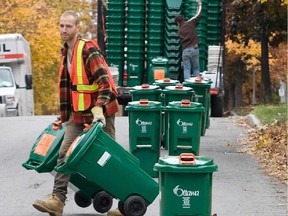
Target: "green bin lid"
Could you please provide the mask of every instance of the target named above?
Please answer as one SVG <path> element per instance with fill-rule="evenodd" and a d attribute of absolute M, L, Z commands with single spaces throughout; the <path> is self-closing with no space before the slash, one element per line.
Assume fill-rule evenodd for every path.
<path fill-rule="evenodd" d="M 185 92 L 189 93 L 193 93 L 193 91 L 194 93 L 193 88 L 184 86 L 180 83 L 175 84 L 177 85 L 171 86 L 166 86 L 164 90 L 163 89 L 163 93 L 167 94 L 171 93 L 172 94 L 185 94 Z"/>
<path fill-rule="evenodd" d="M 133 90 L 133 92 L 138 91 L 136 92 L 143 91 L 148 92 L 148 91 L 150 92 L 156 90 L 156 91 L 161 89 L 160 88 L 160 87 L 155 85 L 144 84 L 140 85 L 132 87 L 131 93 Z"/>
<path fill-rule="evenodd" d="M 166 85 L 171 84 L 176 84 L 180 82 L 178 80 L 174 80 L 169 78 L 164 78 L 166 79 L 156 80 L 155 79 L 155 84 L 168 84 Z"/>
<path fill-rule="evenodd" d="M 163 107 L 161 102 L 155 101 L 149 101 L 148 99 L 144 99 L 144 98 L 138 101 L 135 101 L 129 102 L 125 109 L 128 111 L 144 111 L 142 110 L 149 111 L 162 111 Z"/>
<path fill-rule="evenodd" d="M 194 156 L 193 154 L 185 153 L 178 156 L 168 156 L 160 157 L 158 161 L 159 162 L 155 164 L 154 169 L 155 171 L 162 172 L 187 173 L 210 173 L 214 172 L 218 170 L 218 166 L 214 164 L 213 159 L 202 156 Z"/>
<path fill-rule="evenodd" d="M 209 85 L 213 82 L 211 80 L 203 77 L 192 77 L 188 79 L 185 79 L 185 82 L 183 83 L 184 85 L 187 84 L 205 85 Z"/>
<path fill-rule="evenodd" d="M 169 111 L 188 112 L 204 112 L 205 110 L 205 109 L 202 104 L 202 103 L 195 102 L 191 102 L 191 101 L 187 99 L 184 99 L 180 101 L 173 101 L 168 103 L 168 106 L 166 106 L 166 109 Z"/>

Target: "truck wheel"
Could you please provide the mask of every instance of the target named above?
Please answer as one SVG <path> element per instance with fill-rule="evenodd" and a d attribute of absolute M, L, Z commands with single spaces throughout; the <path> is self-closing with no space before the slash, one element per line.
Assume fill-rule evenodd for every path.
<path fill-rule="evenodd" d="M 142 216 L 146 213 L 147 207 L 147 202 L 142 197 L 137 195 L 133 195 L 133 196 L 128 197 L 124 204 L 124 210 L 128 216 Z"/>
<path fill-rule="evenodd" d="M 109 211 L 111 209 L 113 202 L 113 198 L 110 194 L 105 191 L 99 191 L 94 197 L 93 202 L 93 206 L 96 211 L 100 213 L 104 213 Z"/>
<path fill-rule="evenodd" d="M 222 117 L 223 115 L 223 109 L 224 111 L 223 102 L 223 97 L 220 95 L 211 95 L 211 117 Z"/>
<path fill-rule="evenodd" d="M 91 205 L 92 201 L 92 200 L 93 199 L 89 198 L 82 193 L 84 192 L 81 192 L 80 190 L 78 191 L 74 194 L 74 200 L 76 204 L 80 207 L 85 208 Z"/>

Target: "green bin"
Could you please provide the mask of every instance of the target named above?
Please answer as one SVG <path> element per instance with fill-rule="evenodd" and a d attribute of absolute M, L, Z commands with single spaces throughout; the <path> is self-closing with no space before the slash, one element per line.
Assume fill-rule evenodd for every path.
<path fill-rule="evenodd" d="M 168 102 L 176 101 L 180 101 L 184 99 L 186 99 L 192 101 L 194 93 L 195 93 L 192 88 L 188 87 L 182 87 L 184 86 L 180 83 L 178 83 L 174 86 L 168 86 L 163 89 L 162 94 L 162 101 L 164 106 L 166 106 L 170 103 Z M 168 149 L 168 136 L 166 132 L 168 129 L 168 115 L 165 111 L 165 108 L 162 116 L 163 118 L 163 147 L 165 147 L 165 149 Z"/>
<path fill-rule="evenodd" d="M 153 202 L 159 193 L 159 185 L 155 180 L 140 168 L 139 160 L 127 151 L 107 134 L 102 129 L 103 125 L 100 123 L 94 123 L 90 129 L 82 133 L 73 143 L 70 147 L 62 163 L 54 168 L 56 171 L 65 174 L 72 174 L 78 173 L 106 190 L 110 194 L 115 198 L 119 199 L 118 208 L 123 215 L 131 215 L 131 211 L 136 215 L 144 215 L 147 209 L 147 206 Z"/>
<path fill-rule="evenodd" d="M 128 112 L 129 122 L 129 139 L 130 151 L 133 155 L 139 159 L 141 168 L 154 178 L 158 177 L 158 173 L 153 170 L 154 165 L 158 161 L 160 154 L 161 132 L 161 114 L 163 108 L 161 102 L 145 100 L 138 101 L 133 101 L 128 103 L 128 106 L 125 107 Z"/>
<path fill-rule="evenodd" d="M 154 169 L 159 172 L 159 181 L 161 194 L 160 203 L 160 216 L 211 216 L 212 198 L 212 178 L 213 172 L 217 171 L 218 167 L 214 164 L 213 159 L 200 156 L 195 156 L 188 154 L 182 154 L 179 156 L 167 156 L 159 158 L 159 162 L 155 165 Z"/>
<path fill-rule="evenodd" d="M 199 156 L 199 147 L 200 143 L 201 131 L 202 116 L 205 110 L 201 103 L 193 102 L 189 100 L 183 100 L 179 101 L 169 102 L 168 107 L 167 105 L 165 111 L 168 115 L 168 123 L 165 130 L 168 143 L 168 149 L 169 155 L 179 155 L 182 153 L 192 153 Z"/>
<path fill-rule="evenodd" d="M 52 172 L 57 163 L 59 152 L 60 147 L 66 130 L 66 124 L 62 124 L 62 126 L 57 130 L 53 130 L 53 124 L 50 124 L 39 136 L 36 141 L 32 147 L 29 158 L 22 166 L 28 170 L 34 170 L 40 173 L 48 172 Z M 96 184 L 90 181 L 77 173 L 71 175 L 69 182 L 73 185 L 78 189 L 74 195 L 74 200 L 77 205 L 81 207 L 87 207 L 91 204 L 93 198 L 93 207 L 97 212 L 104 213 L 110 210 L 112 206 L 113 202 L 113 197 L 101 188 Z"/>
<path fill-rule="evenodd" d="M 168 63 L 168 59 L 167 59 L 163 57 L 152 58 L 150 65 L 149 63 L 148 74 L 148 83 L 151 84 L 155 82 L 155 80 L 162 80 L 165 78 L 169 78 Z M 159 43 L 158 46 L 160 45 Z"/>
<path fill-rule="evenodd" d="M 21 165 L 28 170 L 34 170 L 38 172 L 39 173 L 49 172 L 53 171 L 54 168 L 57 162 L 58 154 L 66 129 L 66 125 L 62 123 L 62 127 L 57 130 L 53 130 L 53 124 L 49 124 L 48 127 L 43 130 L 36 140 L 32 147 L 28 160 Z"/>
<path fill-rule="evenodd" d="M 146 84 L 142 84 L 142 85 L 132 87 L 132 91 L 131 89 L 130 92 L 132 96 L 132 101 L 139 101 L 142 99 L 147 99 L 150 101 L 160 101 L 160 97 L 162 90 L 158 87 L 160 86 Z"/>
<path fill-rule="evenodd" d="M 200 77 L 193 77 L 189 79 L 186 79 L 183 83 L 184 86 L 191 87 L 193 88 L 195 92 L 194 101 L 197 102 L 202 103 L 202 104 L 205 109 L 205 115 L 203 116 L 203 120 L 204 124 L 202 124 L 201 133 L 202 136 L 204 136 L 207 128 L 209 128 L 210 124 L 210 95 L 211 81 L 207 79 L 204 79 Z"/>
<path fill-rule="evenodd" d="M 175 84 L 177 85 L 171 86 L 166 86 L 164 90 L 163 88 L 162 94 L 163 100 L 163 105 L 166 106 L 167 106 L 169 102 L 176 101 L 180 101 L 184 99 L 187 99 L 192 101 L 193 97 L 193 96 L 195 93 L 191 87 L 186 87 L 179 83 Z"/>

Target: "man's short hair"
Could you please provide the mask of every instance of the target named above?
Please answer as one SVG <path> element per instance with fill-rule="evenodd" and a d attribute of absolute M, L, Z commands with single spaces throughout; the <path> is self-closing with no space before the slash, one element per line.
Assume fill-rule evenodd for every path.
<path fill-rule="evenodd" d="M 176 15 L 175 17 L 175 21 L 176 23 L 180 23 L 184 21 L 184 16 L 182 15 Z"/>
<path fill-rule="evenodd" d="M 73 16 L 75 20 L 75 24 L 77 25 L 80 24 L 80 19 L 78 15 L 75 11 L 71 10 L 68 10 L 64 12 L 61 16 L 61 17 L 65 16 L 63 17 L 68 16 Z"/>

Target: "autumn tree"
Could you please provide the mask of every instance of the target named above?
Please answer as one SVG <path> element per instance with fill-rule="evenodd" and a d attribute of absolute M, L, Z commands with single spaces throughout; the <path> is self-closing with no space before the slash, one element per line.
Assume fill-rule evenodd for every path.
<path fill-rule="evenodd" d="M 35 105 L 35 114 L 56 114 L 58 111 L 58 101 L 57 84 L 60 56 L 60 50 L 62 42 L 60 38 L 58 25 L 60 15 L 66 10 L 70 9 L 75 11 L 80 14 L 83 35 L 87 31 L 90 18 L 90 1 L 75 1 L 64 0 L 60 1 L 42 0 L 34 1 L 36 0 L 1 0 L 0 15 L 0 34 L 13 33 L 21 33 L 29 42 L 31 47 L 34 95 Z"/>
<path fill-rule="evenodd" d="M 227 1 L 228 14 L 227 17 L 227 33 L 229 38 L 233 41 L 247 45 L 250 39 L 261 42 L 261 53 L 260 57 L 262 90 L 260 91 L 264 102 L 271 102 L 272 97 L 271 88 L 271 81 L 269 63 L 269 46 L 276 47 L 282 42 L 286 40 L 287 36 L 287 0 L 235 0 L 231 2 Z"/>

